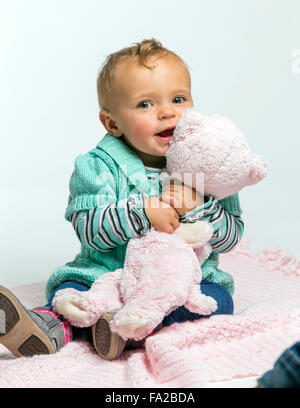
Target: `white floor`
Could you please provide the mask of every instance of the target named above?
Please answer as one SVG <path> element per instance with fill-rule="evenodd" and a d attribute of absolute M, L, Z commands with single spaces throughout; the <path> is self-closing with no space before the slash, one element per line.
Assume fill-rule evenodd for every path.
<path fill-rule="evenodd" d="M 209 383 L 204 387 L 208 388 L 255 388 L 257 385 L 257 379 L 260 377 L 247 377 L 249 378 L 245 378 L 228 381 L 221 382 Z"/>

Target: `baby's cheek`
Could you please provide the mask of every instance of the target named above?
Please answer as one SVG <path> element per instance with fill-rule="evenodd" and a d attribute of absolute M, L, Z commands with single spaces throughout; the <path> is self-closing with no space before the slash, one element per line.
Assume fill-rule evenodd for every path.
<path fill-rule="evenodd" d="M 135 135 L 140 139 L 143 139 L 148 136 L 152 136 L 154 131 L 152 123 L 150 123 L 146 121 L 137 121 L 133 126 L 133 130 Z"/>

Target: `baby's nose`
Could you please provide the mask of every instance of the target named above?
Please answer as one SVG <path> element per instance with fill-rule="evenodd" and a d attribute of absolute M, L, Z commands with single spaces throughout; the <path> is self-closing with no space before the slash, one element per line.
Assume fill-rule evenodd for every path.
<path fill-rule="evenodd" d="M 160 108 L 158 114 L 159 119 L 171 118 L 175 116 L 176 114 L 176 112 L 173 106 L 171 105 L 165 105 Z"/>

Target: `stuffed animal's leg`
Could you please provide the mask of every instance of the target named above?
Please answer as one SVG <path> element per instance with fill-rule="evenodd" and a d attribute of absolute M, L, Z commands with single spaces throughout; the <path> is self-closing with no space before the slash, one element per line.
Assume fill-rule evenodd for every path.
<path fill-rule="evenodd" d="M 136 340 L 141 340 L 150 334 L 162 321 L 165 316 L 177 306 L 171 308 L 171 304 L 177 303 L 178 306 L 184 304 L 188 291 L 186 287 L 186 297 L 184 295 L 182 286 L 177 292 L 175 287 L 172 287 L 172 295 L 169 290 L 169 286 L 162 286 L 154 293 L 152 293 L 153 301 L 150 300 L 151 295 L 147 298 L 133 301 L 127 304 L 115 315 L 111 325 L 112 331 L 117 333 L 125 339 L 132 338 Z M 171 296 L 174 299 L 170 299 Z"/>
<path fill-rule="evenodd" d="M 148 260 L 148 265 L 143 268 L 136 292 L 132 299 L 126 303 L 124 307 L 115 315 L 111 325 L 112 330 L 124 338 L 133 338 L 137 340 L 144 338 L 152 332 L 161 322 L 166 314 L 170 313 L 173 309 L 184 304 L 187 299 L 190 286 L 193 282 L 193 277 L 194 265 L 190 256 L 195 256 L 190 248 L 171 248 L 157 249 Z"/>
<path fill-rule="evenodd" d="M 207 316 L 214 312 L 217 308 L 217 302 L 211 297 L 204 294 L 200 292 L 200 283 L 196 283 L 191 286 L 189 292 L 187 301 L 184 304 L 185 308 L 194 313 L 201 314 L 199 315 Z"/>
<path fill-rule="evenodd" d="M 70 288 L 59 290 L 54 297 L 53 302 L 54 309 L 70 321 L 72 325 L 82 327 L 89 327 L 96 323 L 103 313 L 108 312 L 114 313 L 121 309 L 123 304 L 120 297 L 119 288 L 120 277 L 122 269 L 119 269 L 113 272 L 109 272 L 99 277 L 88 291 L 80 291 Z"/>

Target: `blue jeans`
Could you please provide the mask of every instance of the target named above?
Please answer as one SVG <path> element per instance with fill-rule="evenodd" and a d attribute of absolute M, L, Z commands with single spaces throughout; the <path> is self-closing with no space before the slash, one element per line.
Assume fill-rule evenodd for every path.
<path fill-rule="evenodd" d="M 264 388 L 300 388 L 300 341 L 297 342 L 291 347 L 285 350 L 279 357 L 275 363 L 273 369 L 267 372 L 259 379 L 258 383 L 259 387 Z"/>
<path fill-rule="evenodd" d="M 212 313 L 212 315 L 219 314 L 233 314 L 234 306 L 232 297 L 225 287 L 219 284 L 215 283 L 200 283 L 201 292 L 208 296 L 210 296 L 216 300 L 218 306 L 216 311 Z M 200 315 L 189 311 L 183 305 L 172 312 L 164 318 L 162 323 L 164 328 L 172 324 L 172 323 L 189 321 L 196 320 L 207 316 Z M 81 283 L 76 282 L 72 281 L 65 281 L 58 287 L 52 295 L 47 306 L 52 306 L 52 301 L 54 296 L 56 292 L 62 289 L 69 288 L 73 288 L 80 291 L 85 291 L 89 290 L 89 287 Z"/>

